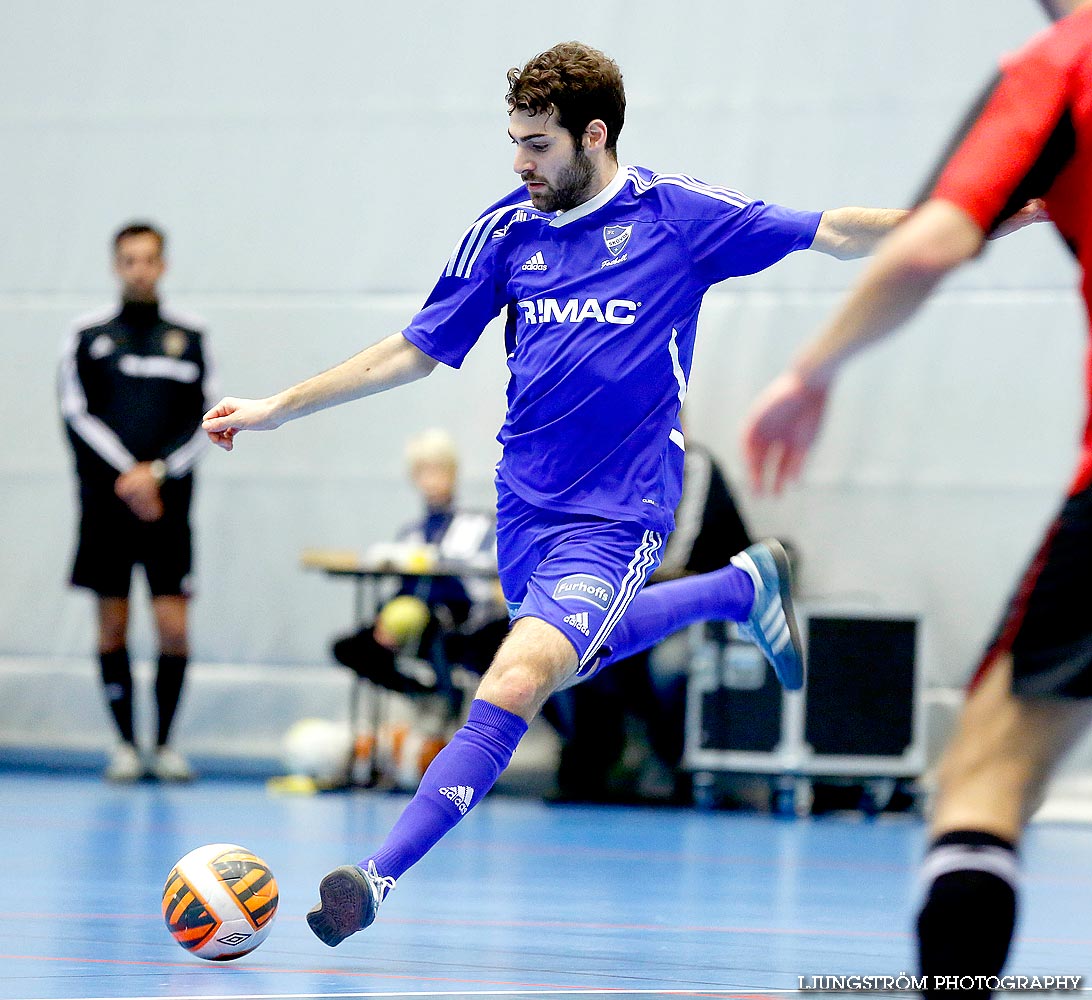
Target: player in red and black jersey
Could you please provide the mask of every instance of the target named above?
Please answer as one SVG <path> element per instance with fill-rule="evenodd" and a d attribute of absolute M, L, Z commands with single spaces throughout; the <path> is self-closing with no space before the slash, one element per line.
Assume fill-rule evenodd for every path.
<path fill-rule="evenodd" d="M 974 678 L 957 731 L 942 762 L 931 846 L 924 863 L 925 901 L 917 923 L 922 971 L 927 976 L 998 975 L 1006 959 L 1015 920 L 1018 841 L 1051 771 L 1092 720 L 1092 426 L 1090 420 L 1070 492 Z M 775 489 L 795 477 L 816 434 L 834 375 L 848 357 L 892 332 L 917 310 L 943 276 L 979 254 L 985 239 L 1009 227 L 1013 211 L 1021 222 L 1044 209 L 1081 264 L 1083 298 L 1092 309 L 1092 1 L 1055 0 L 1044 7 L 1064 18 L 1008 60 L 942 167 L 926 201 L 891 235 L 852 294 L 823 331 L 762 395 L 749 419 L 744 442 L 756 488 L 772 470 Z M 969 994 L 988 995 L 985 985 Z"/>

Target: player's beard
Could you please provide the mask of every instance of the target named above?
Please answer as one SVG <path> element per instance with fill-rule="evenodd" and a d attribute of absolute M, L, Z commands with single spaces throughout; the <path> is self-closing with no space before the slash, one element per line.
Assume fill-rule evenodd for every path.
<path fill-rule="evenodd" d="M 581 147 L 574 151 L 573 157 L 560 174 L 555 184 L 550 185 L 546 192 L 538 194 L 531 193 L 532 203 L 537 210 L 549 212 L 570 210 L 588 200 L 595 177 L 595 170 L 587 154 Z"/>

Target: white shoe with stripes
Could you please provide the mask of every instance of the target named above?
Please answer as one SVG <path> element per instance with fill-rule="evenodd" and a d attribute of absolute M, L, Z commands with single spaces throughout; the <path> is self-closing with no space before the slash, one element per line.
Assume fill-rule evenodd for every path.
<path fill-rule="evenodd" d="M 791 570 L 787 554 L 777 539 L 768 539 L 751 546 L 731 559 L 731 564 L 747 573 L 754 583 L 755 595 L 749 618 L 736 626 L 740 637 L 757 645 L 773 667 L 782 685 L 789 690 L 799 690 L 803 684 L 804 669 L 802 647 L 793 608 L 791 589 Z"/>

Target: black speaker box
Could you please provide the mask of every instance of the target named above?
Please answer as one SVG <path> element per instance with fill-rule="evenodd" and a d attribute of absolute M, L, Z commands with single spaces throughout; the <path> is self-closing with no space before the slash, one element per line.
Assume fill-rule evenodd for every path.
<path fill-rule="evenodd" d="M 900 757 L 908 751 L 914 740 L 916 619 L 812 616 L 807 619 L 807 673 L 805 707 L 804 741 L 816 757 L 857 755 L 875 757 Z"/>

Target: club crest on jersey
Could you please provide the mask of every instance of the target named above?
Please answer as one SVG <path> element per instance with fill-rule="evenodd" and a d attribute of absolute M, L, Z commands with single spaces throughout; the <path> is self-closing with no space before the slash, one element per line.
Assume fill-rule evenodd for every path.
<path fill-rule="evenodd" d="M 98 360 L 111 354 L 115 350 L 116 345 L 113 339 L 107 334 L 99 334 L 92 342 L 89 349 L 89 355 L 94 360 Z"/>
<path fill-rule="evenodd" d="M 608 609 L 615 596 L 614 587 L 606 581 L 588 574 L 572 574 L 563 578 L 557 583 L 552 597 L 556 600 L 575 600 L 588 603 L 604 611 Z"/>
<path fill-rule="evenodd" d="M 625 249 L 632 233 L 633 225 L 624 226 L 610 226 L 604 227 L 603 236 L 605 244 L 612 257 L 618 257 Z"/>
<path fill-rule="evenodd" d="M 163 337 L 163 348 L 165 353 L 170 356 L 176 358 L 181 356 L 187 348 L 189 339 L 185 332 L 176 328 L 172 328 L 165 333 Z"/>

